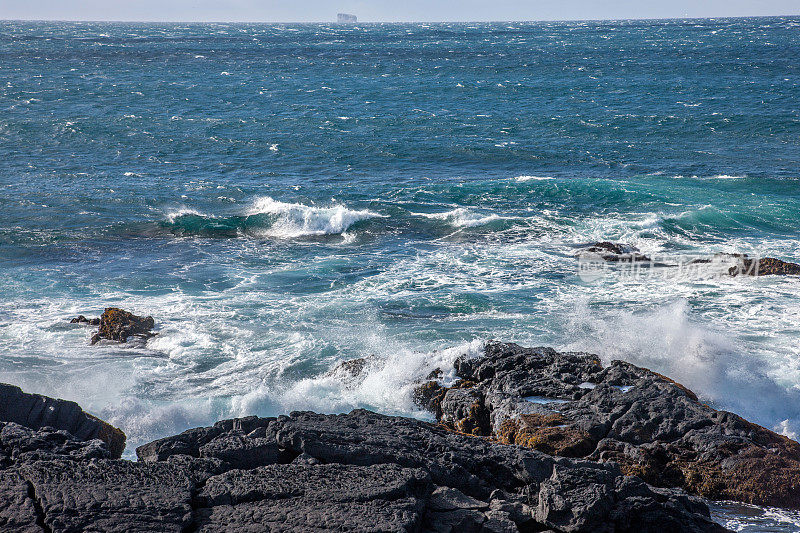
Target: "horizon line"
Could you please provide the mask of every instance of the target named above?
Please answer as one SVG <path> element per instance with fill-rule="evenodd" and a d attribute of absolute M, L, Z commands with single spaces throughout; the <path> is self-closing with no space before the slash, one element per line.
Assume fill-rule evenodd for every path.
<path fill-rule="evenodd" d="M 528 23 L 551 22 L 610 22 L 643 21 L 703 20 L 777 18 L 798 17 L 800 13 L 792 14 L 762 15 L 706 16 L 664 17 L 599 18 L 573 19 L 564 18 L 544 19 L 475 20 L 419 20 L 397 21 L 359 21 L 352 23 L 340 23 L 335 20 L 301 21 L 236 20 L 160 20 L 126 19 L 40 19 L 31 18 L 0 19 L 0 22 L 62 22 L 95 23 L 186 24 L 332 24 L 342 26 L 356 26 L 362 24 L 436 24 L 459 23 L 467 24 L 488 23 Z"/>

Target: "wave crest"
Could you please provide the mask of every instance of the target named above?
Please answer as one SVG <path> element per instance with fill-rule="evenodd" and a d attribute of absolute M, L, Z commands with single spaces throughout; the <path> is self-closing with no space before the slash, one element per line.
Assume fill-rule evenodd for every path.
<path fill-rule="evenodd" d="M 294 238 L 304 236 L 315 236 L 337 234 L 342 234 L 355 223 L 365 220 L 385 216 L 366 210 L 351 210 L 342 205 L 337 205 L 330 207 L 318 207 L 295 203 L 289 203 L 277 201 L 270 197 L 256 199 L 247 216 L 261 215 L 265 214 L 277 217 L 272 224 L 264 233 L 269 236 L 279 238 Z"/>
<path fill-rule="evenodd" d="M 431 219 L 446 221 L 453 226 L 471 228 L 485 225 L 498 220 L 506 220 L 508 217 L 502 217 L 496 214 L 491 214 L 487 215 L 475 212 L 463 207 L 446 212 L 438 213 L 412 213 L 415 215 Z"/>
<path fill-rule="evenodd" d="M 364 220 L 385 216 L 366 210 L 353 210 L 339 204 L 329 207 L 318 207 L 295 203 L 280 202 L 266 196 L 255 200 L 251 208 L 245 214 L 222 216 L 208 215 L 191 208 L 183 207 L 166 212 L 165 220 L 158 223 L 157 232 L 167 231 L 175 235 L 184 236 L 226 237 L 231 238 L 246 235 L 257 237 L 268 237 L 282 239 L 344 234 L 352 225 Z M 154 230 L 145 230 L 148 234 Z"/>

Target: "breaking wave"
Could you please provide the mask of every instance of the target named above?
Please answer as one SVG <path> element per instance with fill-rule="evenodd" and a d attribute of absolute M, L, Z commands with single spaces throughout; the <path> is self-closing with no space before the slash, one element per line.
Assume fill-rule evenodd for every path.
<path fill-rule="evenodd" d="M 496 214 L 484 214 L 478 213 L 466 208 L 458 208 L 450 211 L 439 213 L 412 213 L 415 215 L 431 219 L 445 221 L 454 227 L 465 228 L 471 228 L 485 225 L 500 220 L 508 220 L 508 217 L 503 217 Z"/>
<path fill-rule="evenodd" d="M 181 236 L 233 237 L 246 236 L 285 239 L 344 234 L 352 225 L 373 218 L 385 216 L 368 210 L 353 210 L 341 205 L 322 207 L 276 201 L 270 197 L 263 197 L 255 200 L 249 210 L 244 213 L 225 216 L 207 215 L 191 208 L 181 208 L 168 212 L 164 221 L 158 223 L 158 230 Z"/>
<path fill-rule="evenodd" d="M 360 371 L 351 373 L 339 365 L 324 374 L 299 380 L 282 389 L 264 387 L 232 399 L 231 410 L 237 417 L 255 413 L 261 415 L 298 410 L 313 410 L 319 412 L 346 412 L 356 408 L 367 408 L 383 413 L 430 418 L 429 414 L 414 404 L 412 394 L 414 387 L 436 368 L 442 371 L 441 381 L 447 385 L 455 381 L 454 361 L 460 356 L 477 357 L 482 353 L 486 341 L 477 338 L 472 341 L 449 348 L 430 352 L 420 352 L 409 350 L 400 350 L 382 357 L 368 356 L 359 361 L 363 366 Z"/>
<path fill-rule="evenodd" d="M 277 217 L 266 231 L 266 235 L 279 238 L 292 238 L 304 236 L 339 234 L 343 233 L 355 223 L 372 218 L 384 216 L 367 210 L 351 210 L 341 205 L 326 207 L 309 206 L 302 204 L 281 202 L 265 196 L 256 200 L 248 216 L 255 216 L 266 214 Z"/>

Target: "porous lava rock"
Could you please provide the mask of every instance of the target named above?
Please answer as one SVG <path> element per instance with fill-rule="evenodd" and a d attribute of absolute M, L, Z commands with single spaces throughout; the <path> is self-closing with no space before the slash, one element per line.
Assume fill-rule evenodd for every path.
<path fill-rule="evenodd" d="M 779 275 L 784 275 L 800 276 L 800 264 L 782 261 L 782 260 L 770 257 L 760 258 L 751 258 L 745 255 L 740 258 L 736 265 L 730 267 L 729 272 L 732 276 L 743 275 L 756 276 Z"/>
<path fill-rule="evenodd" d="M 662 375 L 622 361 L 614 361 L 605 368 L 596 356 L 583 353 L 561 353 L 549 348 L 524 348 L 517 345 L 493 342 L 487 345 L 483 356 L 476 358 L 463 356 L 455 361 L 455 373 L 460 379 L 458 393 L 434 381 L 420 385 L 415 399 L 434 414 L 440 423 L 451 429 L 479 426 L 486 417 L 489 421 L 489 435 L 500 442 L 519 445 L 553 455 L 617 463 L 625 474 L 634 475 L 657 487 L 678 487 L 707 498 L 800 509 L 800 443 L 750 422 L 732 413 L 716 410 L 701 402 L 692 391 Z M 476 405 L 483 407 L 480 413 L 471 408 Z M 472 384 L 466 390 L 462 383 Z"/>
<path fill-rule="evenodd" d="M 634 246 L 626 244 L 604 241 L 594 243 L 581 249 L 577 254 L 578 258 L 599 258 L 608 262 L 625 262 L 629 263 L 638 262 L 652 262 L 649 257 L 641 253 L 639 249 Z"/>
<path fill-rule="evenodd" d="M 134 336 L 149 337 L 154 335 L 151 330 L 155 326 L 153 316 L 141 317 L 119 308 L 112 307 L 105 309 L 99 320 L 99 331 L 91 337 L 91 344 L 95 344 L 102 339 L 110 340 L 120 342 L 126 342 L 130 336 Z"/>
<path fill-rule="evenodd" d="M 54 399 L 43 395 L 26 393 L 16 386 L 0 383 L 0 422 L 12 422 L 35 430 L 46 427 L 65 431 L 81 441 L 89 441 L 93 439 L 99 439 L 106 443 L 111 457 L 119 458 L 125 449 L 126 435 L 119 429 L 83 411 L 77 403 L 60 399 Z"/>
<path fill-rule="evenodd" d="M 530 449 L 459 434 L 430 423 L 358 410 L 342 415 L 326 415 L 304 412 L 273 418 L 251 417 L 221 421 L 211 427 L 197 428 L 138 447 L 139 462 L 112 459 L 107 444 L 100 440 L 80 440 L 66 431 L 49 428 L 32 429 L 13 422 L 0 422 L 0 530 L 7 532 L 76 532 L 80 531 L 181 532 L 331 531 L 500 532 L 529 531 L 584 532 L 721 532 L 725 529 L 711 520 L 704 502 L 677 489 L 655 489 L 638 478 L 623 475 L 616 465 L 552 456 Z"/>

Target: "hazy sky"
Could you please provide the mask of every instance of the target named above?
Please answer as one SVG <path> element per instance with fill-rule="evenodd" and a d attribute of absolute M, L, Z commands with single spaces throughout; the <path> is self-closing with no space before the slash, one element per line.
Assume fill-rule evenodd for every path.
<path fill-rule="evenodd" d="M 0 19 L 111 20 L 202 21 L 333 21 L 338 12 L 354 13 L 363 21 L 454 21 L 596 19 L 747 16 L 800 14 L 800 0 L 623 0 L 619 1 L 575 0 L 528 1 L 522 0 L 342 0 L 334 1 L 312 0 L 10 0 L 0 0 Z"/>

